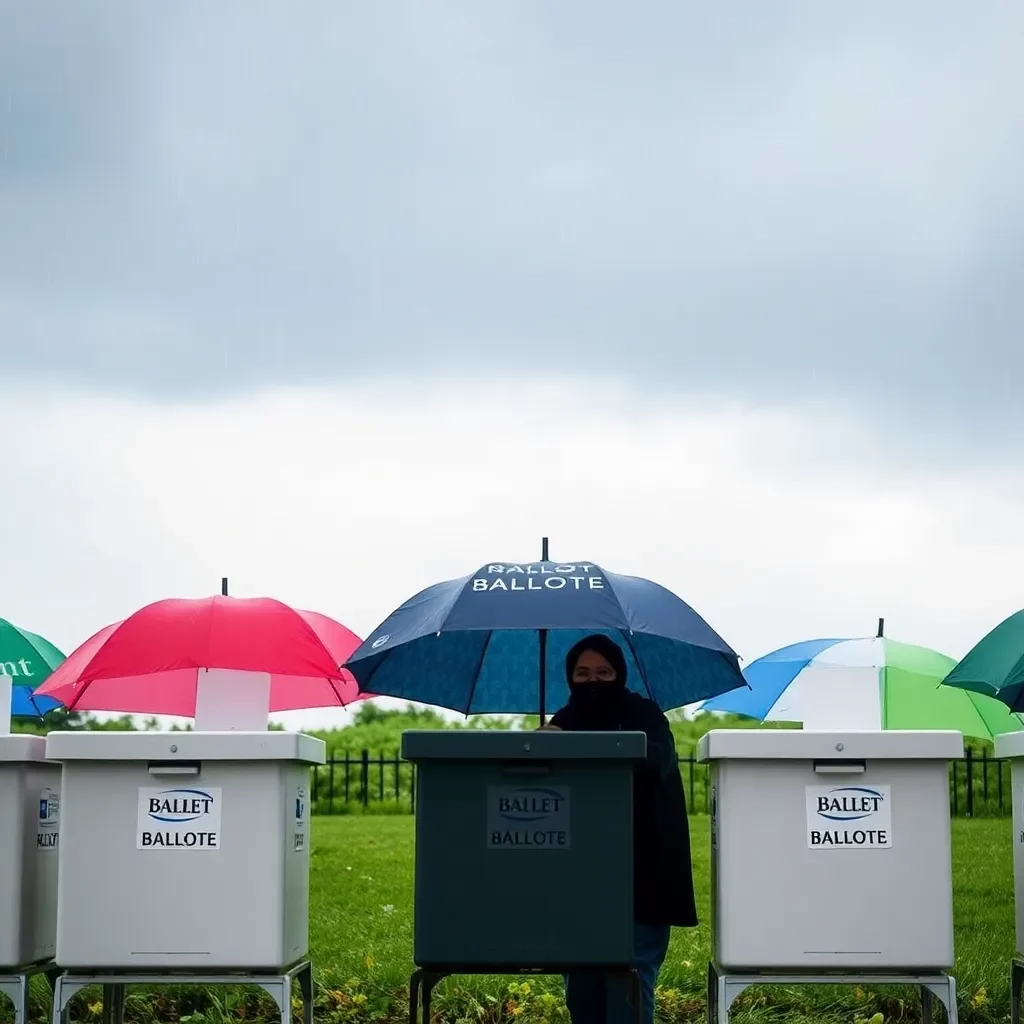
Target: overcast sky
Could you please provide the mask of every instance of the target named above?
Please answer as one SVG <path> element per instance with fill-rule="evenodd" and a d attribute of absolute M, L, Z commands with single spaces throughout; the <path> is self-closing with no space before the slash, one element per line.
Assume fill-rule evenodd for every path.
<path fill-rule="evenodd" d="M 1019 3 L 733 4 L 441 0 L 413 3 L 28 4 L 0 3 L 0 614 L 71 648 L 100 626 L 159 596 L 211 593 L 227 573 L 237 594 L 268 593 L 333 615 L 364 634 L 416 588 L 495 559 L 530 559 L 547 531 L 556 556 L 654 577 L 695 605 L 746 659 L 807 636 L 869 633 L 884 614 L 893 636 L 958 654 L 1021 604 L 1024 324 L 1024 8 Z"/>

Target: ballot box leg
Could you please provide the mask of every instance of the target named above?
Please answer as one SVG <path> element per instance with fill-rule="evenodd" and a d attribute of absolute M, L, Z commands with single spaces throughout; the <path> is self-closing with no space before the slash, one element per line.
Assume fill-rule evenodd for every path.
<path fill-rule="evenodd" d="M 421 986 L 422 997 L 421 998 L 423 1024 L 430 1024 L 431 1017 L 432 997 L 434 989 L 444 976 L 440 974 L 425 972 Z"/>
<path fill-rule="evenodd" d="M 303 1003 L 303 1024 L 313 1024 L 314 1016 L 314 989 L 311 963 L 307 963 L 297 976 L 300 988 L 300 992 Z"/>
<path fill-rule="evenodd" d="M 1011 964 L 1011 1024 L 1020 1024 L 1022 989 L 1024 989 L 1024 960 L 1014 959 Z"/>
<path fill-rule="evenodd" d="M 410 976 L 409 995 L 409 1024 L 417 1024 L 418 1020 L 421 986 L 424 972 L 421 970 L 417 970 Z"/>

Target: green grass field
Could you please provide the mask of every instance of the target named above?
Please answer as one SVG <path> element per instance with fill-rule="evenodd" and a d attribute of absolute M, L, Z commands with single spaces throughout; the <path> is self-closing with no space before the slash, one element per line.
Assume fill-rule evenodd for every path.
<path fill-rule="evenodd" d="M 413 818 L 350 815 L 314 818 L 312 856 L 311 952 L 318 980 L 317 1023 L 403 1020 L 407 1014 L 406 987 L 412 964 Z M 957 966 L 962 1024 L 988 1024 L 1009 1019 L 1008 965 L 1013 951 L 1013 910 L 1010 824 L 1007 820 L 954 821 L 954 857 Z M 866 992 L 849 988 L 753 989 L 734 1007 L 735 1024 L 865 1022 L 920 1020 L 916 993 L 905 990 Z M 451 1022 L 567 1021 L 557 978 L 455 978 L 439 988 L 435 1004 L 437 1019 Z M 690 819 L 701 928 L 677 931 L 662 974 L 659 1009 L 664 1020 L 701 1022 L 704 1018 L 704 991 L 708 946 L 708 820 L 699 816 Z M 274 1020 L 273 1008 L 262 996 L 171 990 L 159 1001 L 142 993 L 128 1001 L 128 1019 L 141 1022 L 185 1020 L 187 1024 L 219 1024 L 227 1020 Z M 100 1020 L 95 994 L 86 993 L 73 1004 L 76 1020 Z M 41 991 L 33 1006 L 33 1019 L 42 1021 L 47 1007 Z M 508 905 L 508 913 L 521 913 L 521 905 Z M 13 1019 L 5 1006 L 0 1021 Z"/>
<path fill-rule="evenodd" d="M 361 979 L 361 990 L 379 1008 L 406 984 L 411 968 L 413 867 L 411 818 L 346 817 L 316 819 L 313 856 L 312 953 L 325 987 L 343 986 L 349 978 Z M 1009 1008 L 1008 964 L 1013 951 L 1012 848 L 1008 820 L 957 821 L 953 823 L 957 965 L 962 1023 L 975 1024 L 1006 1019 Z M 882 1011 L 886 1020 L 919 1020 L 916 993 L 897 989 L 878 995 L 846 988 L 753 991 L 737 1005 L 750 1011 L 734 1013 L 734 1021 L 864 1021 Z M 702 1020 L 709 941 L 708 818 L 691 818 L 695 879 L 702 925 L 697 929 L 678 929 L 661 976 L 666 1017 L 676 1009 L 679 1020 Z M 471 1003 L 479 1002 L 483 1011 L 499 1009 L 487 999 L 508 1000 L 510 979 L 463 978 L 450 980 L 438 1005 L 451 1001 L 452 1018 L 479 1019 Z M 559 993 L 558 979 L 530 979 L 531 996 L 540 991 Z M 525 1008 L 541 1015 L 546 1006 Z M 543 1016 L 558 1015 L 551 1006 Z"/>

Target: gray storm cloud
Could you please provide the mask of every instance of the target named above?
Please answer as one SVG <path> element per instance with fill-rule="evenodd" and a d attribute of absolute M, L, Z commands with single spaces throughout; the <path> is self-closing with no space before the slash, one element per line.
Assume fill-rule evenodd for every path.
<path fill-rule="evenodd" d="M 0 0 L 0 353 L 4 378 L 51 378 L 169 398 L 251 387 L 432 371 L 617 373 L 646 386 L 785 402 L 813 392 L 853 402 L 866 414 L 941 422 L 961 430 L 1013 426 L 1024 324 L 1024 65 L 1017 59 L 1024 14 L 1019 4 L 905 3 L 881 13 L 843 4 L 716 4 L 559 2 L 390 4 L 308 3 L 300 11 L 263 4 L 103 4 L 55 9 Z"/>

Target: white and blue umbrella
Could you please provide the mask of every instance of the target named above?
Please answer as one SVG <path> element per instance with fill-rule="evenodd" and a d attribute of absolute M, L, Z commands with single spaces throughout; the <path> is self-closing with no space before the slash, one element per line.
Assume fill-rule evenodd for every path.
<path fill-rule="evenodd" d="M 734 713 L 767 722 L 802 723 L 805 730 L 952 729 L 969 736 L 986 738 L 1022 728 L 1023 722 L 1002 703 L 986 695 L 939 685 L 954 664 L 953 659 L 929 648 L 895 641 L 881 635 L 867 638 L 809 640 L 778 649 L 751 663 L 743 673 L 750 689 L 736 689 L 701 703 L 700 710 Z"/>

